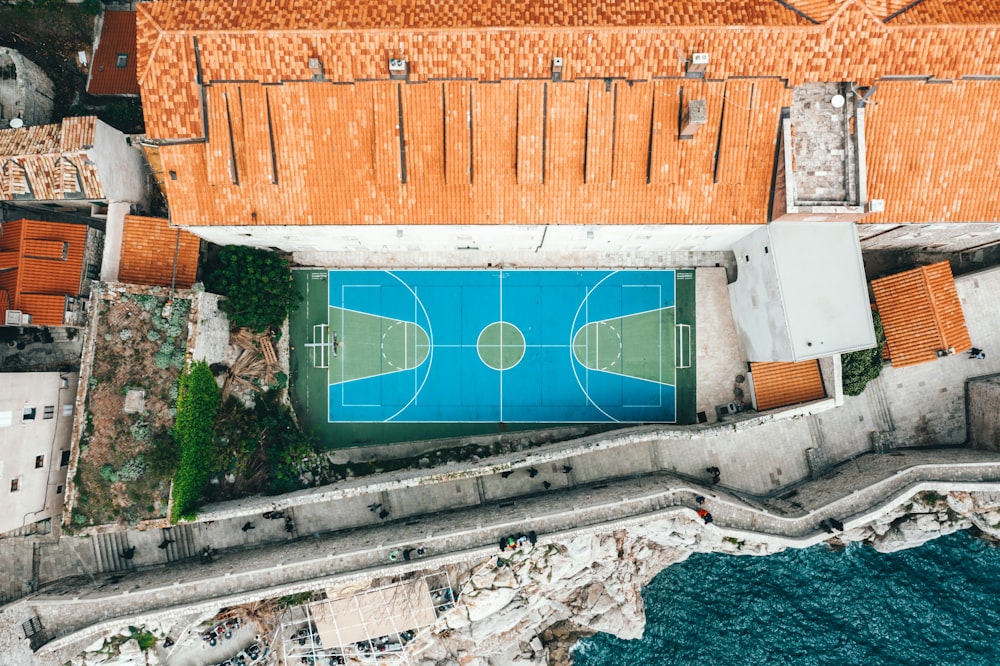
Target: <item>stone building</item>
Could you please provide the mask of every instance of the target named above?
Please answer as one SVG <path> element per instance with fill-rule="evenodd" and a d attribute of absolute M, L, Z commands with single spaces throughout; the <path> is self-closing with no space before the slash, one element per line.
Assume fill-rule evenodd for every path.
<path fill-rule="evenodd" d="M 17 127 L 28 125 L 39 125 L 49 122 L 54 104 L 54 91 L 52 82 L 42 69 L 13 49 L 0 47 L 0 128 Z"/>

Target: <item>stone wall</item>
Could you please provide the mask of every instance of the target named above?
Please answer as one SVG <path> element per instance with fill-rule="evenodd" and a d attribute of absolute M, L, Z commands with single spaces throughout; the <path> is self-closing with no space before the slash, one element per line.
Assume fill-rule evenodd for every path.
<path fill-rule="evenodd" d="M 994 450 L 1000 450 L 1000 376 L 994 375 L 986 377 L 975 378 L 966 383 L 966 396 L 970 444 L 975 448 Z"/>

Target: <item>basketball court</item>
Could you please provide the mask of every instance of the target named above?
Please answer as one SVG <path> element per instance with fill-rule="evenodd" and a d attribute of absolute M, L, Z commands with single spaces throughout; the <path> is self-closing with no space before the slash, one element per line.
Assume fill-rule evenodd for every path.
<path fill-rule="evenodd" d="M 307 385 L 296 393 L 311 413 L 323 409 L 328 423 L 575 423 L 690 422 L 694 420 L 694 271 L 687 270 L 572 271 L 566 270 L 437 270 L 431 271 L 311 270 L 297 272 L 306 299 L 293 319 L 292 338 L 299 382 Z"/>

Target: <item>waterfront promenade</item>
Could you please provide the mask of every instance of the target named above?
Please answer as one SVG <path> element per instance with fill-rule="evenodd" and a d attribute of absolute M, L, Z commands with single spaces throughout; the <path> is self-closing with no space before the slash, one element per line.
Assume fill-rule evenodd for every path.
<path fill-rule="evenodd" d="M 109 574 L 93 543 L 105 536 L 0 540 L 0 555 L 5 561 L 2 584 L 12 590 L 34 578 L 44 583 L 41 591 L 3 608 L 0 648 L 25 649 L 16 641 L 21 623 L 36 615 L 53 641 L 39 654 L 83 644 L 100 623 L 122 624 L 125 618 L 205 614 L 222 605 L 320 587 L 334 577 L 362 580 L 384 573 L 481 558 L 494 551 L 499 535 L 534 528 L 543 543 L 566 531 L 601 531 L 693 510 L 696 492 L 710 498 L 716 529 L 759 532 L 781 543 L 803 545 L 825 539 L 817 521 L 830 515 L 855 525 L 922 488 L 1000 489 L 1000 454 L 947 448 L 872 455 L 871 432 L 891 432 L 900 445 L 957 446 L 966 440 L 965 383 L 968 378 L 1000 372 L 1000 314 L 992 306 L 992 296 L 1000 292 L 1000 273 L 995 271 L 959 278 L 957 284 L 974 344 L 989 351 L 985 361 L 959 355 L 902 370 L 886 369 L 861 397 L 845 399 L 843 407 L 811 416 L 780 420 L 758 417 L 697 428 L 639 428 L 552 445 L 500 458 L 337 484 L 326 492 L 282 497 L 283 508 L 294 517 L 296 531 L 287 534 L 279 521 L 265 521 L 259 514 L 271 505 L 264 500 L 231 504 L 185 528 L 192 551 L 208 545 L 222 552 L 217 562 L 204 566 L 193 560 L 170 562 L 158 546 L 162 532 L 129 530 L 123 537 L 136 548 L 135 567 Z M 416 543 L 430 548 L 429 559 L 389 565 L 388 550 Z M 808 449 L 835 465 L 826 476 L 810 481 Z M 712 486 L 704 470 L 711 465 L 722 469 L 721 484 Z M 391 513 L 384 522 L 367 507 L 379 502 Z M 240 530 L 247 520 L 255 521 L 255 530 Z"/>

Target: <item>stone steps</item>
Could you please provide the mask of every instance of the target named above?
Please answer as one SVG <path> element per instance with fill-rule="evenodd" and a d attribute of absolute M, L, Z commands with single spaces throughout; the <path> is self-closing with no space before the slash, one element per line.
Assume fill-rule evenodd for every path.
<path fill-rule="evenodd" d="M 197 555 L 197 548 L 194 542 L 194 536 L 192 526 L 188 524 L 184 524 L 162 529 L 162 539 L 169 539 L 173 541 L 164 549 L 167 563 L 191 558 Z"/>
<path fill-rule="evenodd" d="M 129 548 L 128 532 L 109 532 L 93 536 L 93 544 L 98 573 L 113 573 L 132 570 L 135 568 L 131 561 L 120 556 Z"/>

